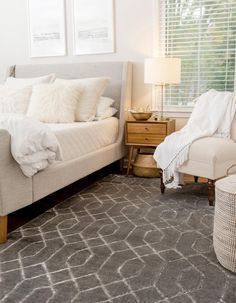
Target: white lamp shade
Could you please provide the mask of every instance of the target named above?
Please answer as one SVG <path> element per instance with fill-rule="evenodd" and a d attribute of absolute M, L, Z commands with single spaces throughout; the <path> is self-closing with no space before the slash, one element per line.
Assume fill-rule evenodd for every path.
<path fill-rule="evenodd" d="M 176 84 L 180 83 L 181 77 L 181 59 L 177 58 L 172 58 L 158 57 L 156 58 L 149 58 L 145 59 L 145 60 L 144 83 L 153 84 Z"/>

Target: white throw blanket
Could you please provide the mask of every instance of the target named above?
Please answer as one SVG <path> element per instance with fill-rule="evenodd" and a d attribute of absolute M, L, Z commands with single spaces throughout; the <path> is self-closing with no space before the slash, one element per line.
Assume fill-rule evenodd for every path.
<path fill-rule="evenodd" d="M 56 160 L 62 160 L 61 149 L 55 134 L 51 131 L 49 127 L 44 124 L 40 122 L 20 114 L 0 114 L 0 129 L 4 129 L 8 131 L 11 136 L 11 152 L 13 157 L 20 166 L 25 176 L 30 177 L 39 171 L 44 169 L 51 163 Z"/>
<path fill-rule="evenodd" d="M 180 179 L 177 170 L 184 162 L 188 160 L 188 154 L 190 146 L 194 141 L 200 138 L 210 136 L 216 136 L 224 138 L 230 138 L 230 132 L 231 124 L 235 114 L 236 108 L 236 94 L 229 92 L 219 92 L 212 89 L 203 94 L 199 97 L 189 120 L 185 127 L 178 131 L 166 137 L 163 143 L 158 146 L 154 154 L 154 159 L 156 160 L 163 171 L 163 180 L 167 187 L 172 188 L 179 188 Z"/>

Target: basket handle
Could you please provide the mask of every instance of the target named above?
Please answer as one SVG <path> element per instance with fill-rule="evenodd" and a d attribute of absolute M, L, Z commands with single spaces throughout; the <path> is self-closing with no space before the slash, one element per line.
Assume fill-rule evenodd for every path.
<path fill-rule="evenodd" d="M 235 167 L 236 167 L 236 164 L 231 165 L 229 168 L 228 168 L 226 172 L 226 176 L 229 176 L 230 173 L 229 173 L 232 168 Z"/>

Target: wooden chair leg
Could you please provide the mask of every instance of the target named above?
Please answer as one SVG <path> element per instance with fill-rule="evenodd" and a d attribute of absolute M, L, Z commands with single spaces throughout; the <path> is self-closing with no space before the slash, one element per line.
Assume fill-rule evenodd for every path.
<path fill-rule="evenodd" d="M 198 183 L 198 176 L 194 176 L 194 182 L 197 183 Z"/>
<path fill-rule="evenodd" d="M 165 190 L 165 185 L 163 181 L 163 172 L 161 168 L 160 171 L 160 186 L 161 194 L 164 194 Z"/>
<path fill-rule="evenodd" d="M 214 206 L 215 196 L 215 180 L 208 179 L 208 198 L 209 204 L 210 206 Z"/>
<path fill-rule="evenodd" d="M 7 242 L 7 218 L 9 217 L 5 216 L 0 216 L 0 244 Z"/>

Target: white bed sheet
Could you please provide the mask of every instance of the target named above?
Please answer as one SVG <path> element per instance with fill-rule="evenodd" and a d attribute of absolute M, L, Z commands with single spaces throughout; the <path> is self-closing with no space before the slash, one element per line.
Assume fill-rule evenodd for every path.
<path fill-rule="evenodd" d="M 95 151 L 101 148 L 111 144 L 115 143 L 118 137 L 119 125 L 119 121 L 116 117 L 112 117 L 100 121 L 84 122 L 67 123 L 53 124 L 47 124 L 53 131 L 58 139 L 61 146 L 63 158 L 65 161 L 74 159 Z"/>

